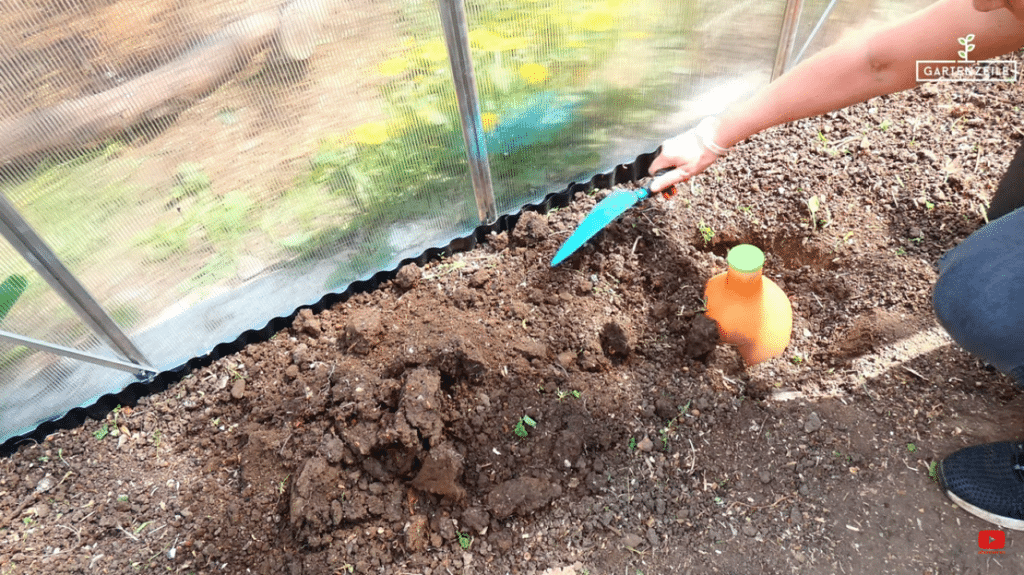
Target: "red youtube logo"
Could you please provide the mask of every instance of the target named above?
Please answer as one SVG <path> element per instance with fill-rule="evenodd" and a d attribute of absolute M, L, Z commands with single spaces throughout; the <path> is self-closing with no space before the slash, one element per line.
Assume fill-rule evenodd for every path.
<path fill-rule="evenodd" d="M 978 544 L 980 549 L 987 550 L 1002 550 L 1005 546 L 1006 540 L 1006 536 L 1005 532 L 998 530 L 981 530 L 978 535 Z"/>

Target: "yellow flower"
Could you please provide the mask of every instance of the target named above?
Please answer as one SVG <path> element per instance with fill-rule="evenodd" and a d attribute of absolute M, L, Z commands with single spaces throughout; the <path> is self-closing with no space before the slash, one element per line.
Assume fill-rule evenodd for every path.
<path fill-rule="evenodd" d="M 601 32 L 609 30 L 614 26 L 614 15 L 609 11 L 595 10 L 589 12 L 583 16 L 581 23 L 582 28 L 589 31 Z"/>
<path fill-rule="evenodd" d="M 479 29 L 470 32 L 469 37 L 473 46 L 481 50 L 497 52 L 523 49 L 528 46 L 528 42 L 525 38 L 519 37 L 508 38 L 495 33 L 489 30 Z"/>
<path fill-rule="evenodd" d="M 492 132 L 496 127 L 498 123 L 499 119 L 497 115 L 493 113 L 483 113 L 481 116 L 482 127 L 485 132 Z"/>
<path fill-rule="evenodd" d="M 442 61 L 448 58 L 447 48 L 442 41 L 437 40 L 425 44 L 422 48 L 420 54 L 424 59 L 431 61 Z"/>
<path fill-rule="evenodd" d="M 376 121 L 378 122 L 369 122 L 353 128 L 350 135 L 353 140 L 358 143 L 368 145 L 378 145 L 386 142 L 389 138 L 389 131 L 386 122 Z"/>
<path fill-rule="evenodd" d="M 543 65 L 536 63 L 522 65 L 519 70 L 519 74 L 530 84 L 539 84 L 545 82 L 550 75 L 548 69 Z"/>
<path fill-rule="evenodd" d="M 398 57 L 400 58 L 392 58 L 383 62 L 378 65 L 378 71 L 384 76 L 395 76 L 405 71 L 408 66 L 407 59 Z"/>

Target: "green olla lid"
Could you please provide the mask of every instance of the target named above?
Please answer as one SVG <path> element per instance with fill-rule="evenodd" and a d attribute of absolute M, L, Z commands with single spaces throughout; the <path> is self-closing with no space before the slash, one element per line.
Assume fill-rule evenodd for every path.
<path fill-rule="evenodd" d="M 747 244 L 741 244 L 734 247 L 728 252 L 727 259 L 728 266 L 737 271 L 745 273 L 751 273 L 760 270 L 763 266 L 765 258 L 764 254 L 760 249 L 755 246 Z"/>

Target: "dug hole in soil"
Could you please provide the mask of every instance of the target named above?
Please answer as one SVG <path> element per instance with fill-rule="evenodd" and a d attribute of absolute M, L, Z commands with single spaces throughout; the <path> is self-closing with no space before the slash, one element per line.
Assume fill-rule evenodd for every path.
<path fill-rule="evenodd" d="M 766 131 L 745 142 L 669 200 L 653 199 L 630 211 L 556 269 L 548 264 L 560 244 L 608 189 L 580 195 L 567 209 L 523 213 L 513 231 L 491 236 L 477 249 L 419 267 L 404 266 L 393 281 L 316 315 L 301 311 L 291 328 L 192 373 L 170 389 L 0 460 L 0 573 L 417 573 L 622 574 L 691 573 L 1024 573 L 1024 540 L 1011 531 L 1002 555 L 978 554 L 978 531 L 991 527 L 948 503 L 929 474 L 934 463 L 961 446 L 1022 436 L 1021 401 L 1006 378 L 956 347 L 934 321 L 929 301 L 938 257 L 981 225 L 984 206 L 1021 139 L 1018 85 L 932 85 Z M 723 256 L 738 243 L 755 243 L 767 253 L 765 272 L 788 292 L 795 310 L 793 341 L 782 357 L 745 369 L 734 349 L 716 343 L 716 327 L 701 314 L 705 280 L 725 269 Z"/>

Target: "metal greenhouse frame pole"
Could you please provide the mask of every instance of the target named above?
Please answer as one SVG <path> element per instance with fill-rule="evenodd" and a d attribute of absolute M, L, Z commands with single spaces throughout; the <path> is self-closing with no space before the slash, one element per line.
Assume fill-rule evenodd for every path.
<path fill-rule="evenodd" d="M 806 51 L 811 43 L 816 37 L 821 28 L 833 11 L 837 5 L 838 0 L 832 0 L 826 8 L 819 19 L 815 26 L 811 31 L 801 49 L 792 61 L 795 63 L 801 61 Z"/>
<path fill-rule="evenodd" d="M 79 350 L 8 332 L 0 329 L 0 341 L 5 341 L 16 345 L 20 345 L 41 351 L 63 356 L 143 376 L 149 373 L 155 373 L 155 370 L 135 364 L 100 356 Z"/>
<path fill-rule="evenodd" d="M 779 39 L 776 56 L 771 78 L 773 82 L 785 72 L 790 63 L 803 4 L 803 0 L 787 0 L 784 17 Z"/>
<path fill-rule="evenodd" d="M 142 353 L 59 259 L 17 211 L 4 194 L 0 193 L 0 232 L 8 241 L 93 331 L 127 359 L 135 364 L 131 367 L 138 372 L 155 371 Z M 39 349 L 44 345 L 47 351 L 68 355 L 66 348 L 7 333 L 3 339 Z M 108 360 L 80 351 L 75 351 L 76 358 L 97 363 Z"/>
<path fill-rule="evenodd" d="M 480 221 L 487 225 L 497 220 L 496 206 L 485 138 L 482 122 L 476 81 L 470 53 L 468 31 L 463 0 L 438 0 L 440 14 L 455 85 L 462 128 Z"/>

